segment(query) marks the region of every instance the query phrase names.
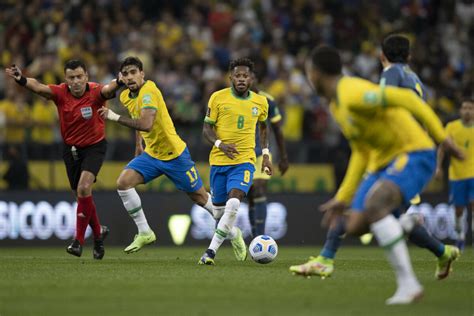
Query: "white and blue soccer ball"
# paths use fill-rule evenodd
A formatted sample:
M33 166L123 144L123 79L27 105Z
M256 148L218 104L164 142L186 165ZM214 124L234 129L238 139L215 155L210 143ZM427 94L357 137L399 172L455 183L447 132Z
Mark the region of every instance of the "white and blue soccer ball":
M266 264L272 262L276 257L278 253L278 246L274 239L267 235L259 235L253 239L249 246L249 251L250 255L255 262L262 264Z

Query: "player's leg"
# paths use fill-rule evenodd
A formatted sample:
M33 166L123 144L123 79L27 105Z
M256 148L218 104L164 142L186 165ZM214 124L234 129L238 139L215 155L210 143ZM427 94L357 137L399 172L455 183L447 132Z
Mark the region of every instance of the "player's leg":
M380 246L386 250L388 259L396 273L397 285L397 290L394 296L387 301L387 304L407 304L422 296L423 291L413 271L403 233L403 230L398 220L391 214L392 210L399 206L402 201L402 195L397 185L391 181L385 180L379 180L371 189L366 199L365 210L363 213L351 213L348 220L347 228L347 232L351 234L360 234L368 223Z
M214 207L225 210L227 199L227 170L232 167L225 166L211 166L210 175L210 184L212 195L212 200ZM227 236L222 236L218 234L217 228L211 240L211 242L208 248L198 261L198 264L214 265L214 260L217 250L223 242Z
M88 226L89 218L79 207L79 200L77 190L78 185L81 174L81 165L82 159L80 159L76 152L73 156L72 150L70 146L64 145L63 158L65 165L68 178L71 188L75 194L78 204L76 210L76 226L75 235L73 240L71 244L67 246L66 250L69 254L80 257L82 254L82 245L84 242L84 237L87 226Z
M249 220L251 224L252 230L252 234L254 237L256 236L265 234L265 228L267 213L267 199L266 195L267 191L267 183L270 178L271 177L264 172L262 172L260 167L255 170L251 191L249 194ZM257 157L256 166L260 166L262 165L263 157L261 155Z
M96 207L92 195L92 187L97 178L97 176L104 161L107 148L107 144L105 140L79 151L80 155L84 157L81 166L82 171L77 190L78 198L79 200L82 190L85 196L90 196L90 203L88 208L89 216L89 223L93 232L94 238L93 259L102 259L105 253L104 244L104 238L108 235L109 231L108 227L101 225L99 219Z
M267 198L266 194L267 190L267 180L263 179L255 179L252 186L254 190L254 197L253 197L255 212L255 228L252 232L253 236L256 236L265 234L265 228L267 213Z
M452 270L451 268L452 264L460 255L458 247L444 244L432 236L423 225L420 214L414 213L406 213L400 216L400 222L404 231L407 236L409 241L421 248L425 248L435 255L438 259L435 272L435 277L440 280L446 278Z
M215 233L212 239L208 250L205 255L201 258L200 263L205 263L206 258L215 254L226 238L230 239L237 260L244 261L247 256L246 246L241 233L240 229L234 226L241 201L244 198L252 184L253 173L255 170L254 165L247 163L239 165L233 166L228 169L225 176L226 184L226 189L228 193L228 198L225 205L224 213L219 222Z
M465 239L465 234L464 211L469 203L469 180L464 180L450 181L450 202L455 208L455 229L457 234L457 238L456 245L462 250L464 249Z
M255 216L256 216L255 212L254 193L254 186L253 184L249 190L247 197L248 203L248 216L251 229L252 236L255 237L256 235L256 225L255 220L256 220Z
M117 180L117 191L129 215L134 221L138 230L138 234L136 234L132 243L123 250L127 253L131 253L139 251L144 246L152 243L156 241L156 236L150 227L147 221L142 205L141 200L135 188L138 184L146 183L157 177L161 174L157 165L160 162L145 153L143 153L132 160L124 169Z
M332 223L328 230L325 243L320 253L317 257L311 257L309 261L303 264L291 266L289 269L292 273L305 276L315 275L323 277L331 276L334 270L334 259L346 232L346 217L341 217ZM379 177L377 173L366 176L359 186L352 202L352 209L362 213L364 207L364 203L367 193Z
M406 204L420 192L421 192L430 180L434 172L436 164L436 155L434 150L416 152L402 154L392 161L388 167L381 171L380 179L370 190L366 199L364 212L366 223L370 224L370 227L380 246L386 249L389 260L396 273L397 285L397 290L394 296L387 300L386 304L409 304L422 296L423 290L413 271L403 234L403 229L400 223L392 214L392 210ZM353 224L359 224L349 216L347 228L348 233L354 233L360 228Z

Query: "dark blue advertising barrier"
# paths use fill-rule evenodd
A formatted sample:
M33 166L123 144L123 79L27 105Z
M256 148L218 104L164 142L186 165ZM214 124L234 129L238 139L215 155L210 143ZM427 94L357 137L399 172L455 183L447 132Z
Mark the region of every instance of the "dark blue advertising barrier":
M0 192L0 246L18 246L63 245L74 236L75 225L75 212L76 204L70 192L55 192L21 191L19 192ZM216 224L211 216L202 208L193 204L184 193L153 193L145 192L140 194L148 222L157 235L159 245L207 245L212 235ZM266 233L275 238L280 244L303 245L320 245L324 242L326 231L319 226L322 216L317 207L329 199L330 195L312 194L276 194L269 197ZM107 245L126 245L131 242L136 231L135 225L125 210L116 192L98 192L93 195L102 224L109 226L111 230L107 240ZM424 202L412 210L421 212L424 216L427 227L439 238L452 238L454 226L452 211L445 203L444 196L428 195L423 198ZM237 224L242 230L245 237L250 238L250 227L248 219L248 208L246 203L242 203L238 216ZM347 243L358 242L355 238ZM87 235L92 234L88 228Z

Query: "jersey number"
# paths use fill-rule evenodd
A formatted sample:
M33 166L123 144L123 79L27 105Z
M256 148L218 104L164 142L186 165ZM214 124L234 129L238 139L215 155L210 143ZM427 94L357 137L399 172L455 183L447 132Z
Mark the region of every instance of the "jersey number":
M249 183L250 181L250 176L251 174L249 170L245 170L244 173L244 181L245 183Z
M244 126L244 116L240 115L239 116L237 122L237 127L238 129L242 129Z
M198 177L198 175L196 170L194 166L186 172L186 174L188 177L190 181L190 183L194 183L193 182L197 181Z

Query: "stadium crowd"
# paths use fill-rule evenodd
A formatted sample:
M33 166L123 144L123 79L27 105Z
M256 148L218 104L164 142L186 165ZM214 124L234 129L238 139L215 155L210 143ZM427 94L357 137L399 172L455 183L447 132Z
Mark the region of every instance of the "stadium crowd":
M207 160L209 149L202 145L201 132L205 109L211 92L228 85L227 68L230 60L240 57L251 57L256 63L259 85L275 97L285 116L284 131L288 143L290 162L346 162L348 148L320 99L312 93L304 74L304 61L309 48L320 42L326 42L338 48L342 53L346 73L357 75L377 82L382 69L378 58L380 39L389 32L405 32L413 42L411 65L429 90L428 102L446 122L455 113L464 95L472 92L474 73L472 65L474 6L471 1L399 0L376 1L356 0L312 1L308 0L245 0L241 1L183 0L152 1L112 0L87 1L83 0L5 0L0 2L0 63L4 68L12 64L20 65L26 74L48 84L62 82L64 61L74 58L86 61L91 81L107 82L116 77L120 61L127 56L137 56L143 61L146 77L156 82L163 93L179 133L186 142L195 160ZM58 123L54 104L20 91L13 81L6 80L4 72L0 72L0 139L4 144L2 157L8 157L8 147L16 144L24 157L30 159L60 159ZM108 159L127 160L133 155L134 141L133 131L116 124L107 124L107 134L109 145ZM115 98L108 105L122 115L125 111Z

